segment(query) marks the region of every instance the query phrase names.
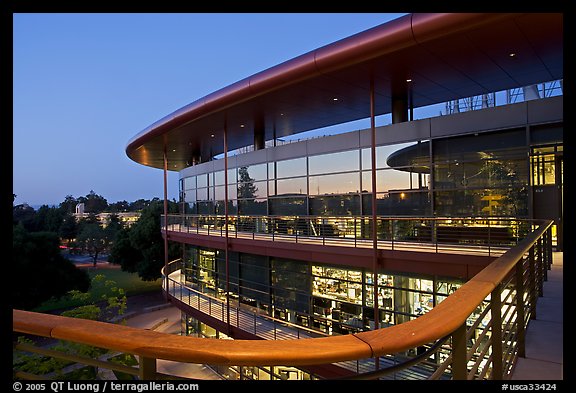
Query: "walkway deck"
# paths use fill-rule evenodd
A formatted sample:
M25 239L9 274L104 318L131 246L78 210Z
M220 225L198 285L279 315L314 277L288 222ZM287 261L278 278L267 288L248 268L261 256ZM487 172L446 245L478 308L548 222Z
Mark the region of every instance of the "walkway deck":
M526 334L526 358L520 358L512 374L512 380L563 380L563 252L554 252L552 268L548 273L548 280L543 283L543 296L538 299L536 310L536 319L530 321Z

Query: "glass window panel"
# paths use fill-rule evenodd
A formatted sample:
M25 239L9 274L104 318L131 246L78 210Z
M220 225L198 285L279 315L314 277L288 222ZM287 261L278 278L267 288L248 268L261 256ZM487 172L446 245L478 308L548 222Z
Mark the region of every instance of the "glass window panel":
M316 176L310 177L310 195L335 194L340 194L353 192L357 193L360 191L359 182L359 174L355 171L354 173L336 174L332 175Z
M338 195L336 196L312 196L309 198L310 210L310 215L329 216L360 215L360 199L359 195Z
M269 215L304 215L308 214L307 209L306 197L291 197L287 198L269 198Z
M511 158L516 157L521 158L525 158L525 152L526 134L524 129L520 130L504 131L462 136L435 140L433 144L434 158L434 162L459 161L477 161L481 159L497 159L505 156Z
M228 185L228 199L231 200L237 199L237 186L234 184L230 185Z
M206 188L200 188L196 190L197 194L197 200L201 201L204 200L208 200L208 189Z
M225 191L224 186L216 186L215 188L214 186L215 194L214 196L215 200L224 200L225 198Z
M205 214L210 215L214 214L214 202L212 201L206 201L202 202L198 202L197 205L198 210L198 214Z
M183 179L184 183L184 189L188 190L189 189L195 189L196 187L196 176L192 176Z
M305 177L300 177L302 178L297 178L277 180L276 184L277 190L276 189L277 195L300 194L307 194L307 182Z
M238 168L238 182L245 182L253 180L267 180L267 164L265 163L263 164L253 165L249 166L245 166Z
M271 196L276 195L276 191L275 184L276 182L274 180L270 180L268 183L268 194Z
M228 214L231 215L236 215L238 212L238 205L237 201L228 200ZM224 215L225 213L225 207L224 200L220 200L215 202L215 213L218 215Z
M214 173L214 185L218 186L219 185L223 185L225 181L224 177L224 171L218 171Z
M238 183L238 199L243 199L264 198L267 196L267 181L258 181L260 182Z
M239 215L267 215L267 202L264 198L259 200L257 199L255 200L239 200L238 203Z
M295 159L279 161L276 163L277 177L280 178L300 176L306 176L307 172L307 168L306 157L305 157Z
M200 174L202 175L197 175L197 186L198 188L203 187L207 187L208 185L208 178L207 174Z
M382 168L391 167L391 165L387 162L390 155L410 146L415 146L414 142L406 143L392 145L378 146L376 148L376 168ZM429 162L428 143L421 143L418 147L414 147L409 151L404 153L404 157L406 157L406 164L401 165L403 166L410 165L410 163L419 162ZM362 157L362 169L367 170L371 169L371 148L364 148L361 153Z
M184 198L185 202L195 202L196 200L196 190L190 190L192 191L188 191L184 192Z
M309 157L309 174L314 175L326 173L341 172L357 170L359 169L359 155L358 150L351 150L342 152L327 154L312 156Z
M227 180L228 184L235 184L237 181L237 172L236 168L229 168L228 171L228 178Z
M418 190L420 185L423 189L428 189L429 178L429 174L410 172L407 167L405 171L392 169L377 170L376 174L377 192L385 192L395 190ZM362 188L363 192L372 192L372 184L371 171L364 171L362 174Z
M406 215L415 216L427 216L431 214L430 192L426 191L406 191L404 192L397 192L381 193L377 194L377 214L389 216L402 216ZM367 215L371 214L372 204L371 195L364 194L362 200L362 214Z
M439 191L435 193L435 210L438 215L453 216L502 216L527 217L527 208L528 196L526 187L519 188L481 189L451 190L449 191Z

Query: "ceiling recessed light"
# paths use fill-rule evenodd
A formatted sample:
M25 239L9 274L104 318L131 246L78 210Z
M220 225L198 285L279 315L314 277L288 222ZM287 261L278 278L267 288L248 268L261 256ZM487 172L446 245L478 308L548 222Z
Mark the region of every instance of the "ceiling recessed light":
M243 124L241 124L240 127L243 128L246 126Z
M407 81L408 83L413 81L411 80L413 79L408 78L410 79L406 79L406 83Z
M213 134L211 134L211 137L214 138L216 136Z
M333 98L333 101L338 101L338 98Z
M516 53L511 53L510 52L509 57L515 57L516 55Z
M172 149L173 152L176 152L176 149Z

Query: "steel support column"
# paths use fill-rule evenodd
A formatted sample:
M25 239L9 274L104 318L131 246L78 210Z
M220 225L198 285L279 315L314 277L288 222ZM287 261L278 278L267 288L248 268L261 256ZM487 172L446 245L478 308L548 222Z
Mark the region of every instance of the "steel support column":
M163 189L164 199L163 203L164 217L164 228L165 232L164 239L164 270L165 272L169 261L168 248L168 204L167 181L167 172L168 168L167 151L166 140L164 144L163 157ZM167 286L168 282L168 274L165 274L164 283L164 287L168 290ZM168 293L164 292L164 297L167 301L167 294Z
M228 224L229 220L228 201L228 157L227 124L225 121L223 134L224 154L224 181L225 185L224 190L225 198L224 202L225 218L225 264L226 286L226 321L228 330L227 334L230 335L230 294L229 259L229 241Z
M375 119L375 103L374 82L373 77L370 82L370 112L371 134L371 164L372 192L372 229L373 251L373 274L374 296L374 329L379 329L378 285L378 260L377 215L377 200L376 193L377 189L376 184L376 142ZM375 358L375 368L379 370L379 358Z

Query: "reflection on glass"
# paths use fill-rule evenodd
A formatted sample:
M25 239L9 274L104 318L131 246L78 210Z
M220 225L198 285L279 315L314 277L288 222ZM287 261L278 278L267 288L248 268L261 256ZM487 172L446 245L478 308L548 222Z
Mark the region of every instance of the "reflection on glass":
M217 200L224 200L225 198L225 191L224 186L217 186L213 188L215 189L214 193L214 199Z
M258 181L260 182L238 183L238 199L264 198L267 196L266 185L267 187L267 181Z
M214 185L218 186L219 185L223 185L225 181L224 177L224 171L218 171L214 173Z
M238 181L241 182L246 181L247 177L253 180L267 180L267 163L262 164L245 166L238 168Z
M195 202L196 200L196 190L192 190L190 191L184 192L184 201L187 202Z
M402 143L400 144L381 146L376 146L376 168L384 168L389 167L387 161L389 156L397 151L413 145L415 143ZM362 170L368 170L372 168L371 161L371 148L365 148L361 150ZM426 151L424 156L427 161L428 159L428 155Z
M312 175L327 173L341 172L357 170L359 169L359 161L358 150L351 150L342 152L327 154L312 156L309 157L309 174Z
M277 173L277 177L280 178L300 176L305 176L307 173L307 169L306 156L301 158L293 159L288 160L278 161L276 167Z
M197 186L198 188L203 187L207 187L208 185L208 174L201 174L196 176L197 178Z
M309 201L310 207L310 215L331 216L360 215L360 199L359 195L351 194L353 195L320 196L310 197Z
M391 169L385 169L381 170L376 170L376 176L377 192L384 192L396 190L412 190L422 188L428 189L429 179L429 174ZM372 182L371 171L364 171L362 174L362 188L363 192L372 192Z
M238 206L239 214L244 215L267 215L267 199L251 199L253 200L247 199L249 200L238 200Z
M354 192L358 193L360 191L359 182L359 177L357 172L353 173L349 173L318 176L310 176L310 195L334 194L338 194Z
M282 179L276 181L277 190L276 191L277 195L298 194L307 194L307 183L305 177L300 177L302 178Z
M199 188L196 190L197 194L197 200L200 201L204 200L208 200L208 189L206 188Z
M307 215L307 208L306 197L289 197L285 198L271 198L268 200L269 204L269 215L290 215L294 216L303 215Z
M183 179L184 184L184 188L185 190L192 189L196 188L196 176L192 176Z

